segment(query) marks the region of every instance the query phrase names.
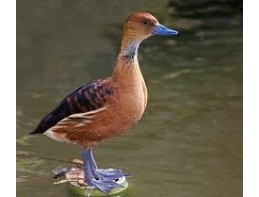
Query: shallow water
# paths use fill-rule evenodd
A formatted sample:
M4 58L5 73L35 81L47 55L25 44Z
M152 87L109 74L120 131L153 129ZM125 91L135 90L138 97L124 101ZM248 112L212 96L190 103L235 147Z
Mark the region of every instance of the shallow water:
M192 1L182 4L178 1L171 2L165 1L104 1L100 4L96 1L23 1L17 1L17 197L36 196L73 196L64 185L53 185L51 178L53 169L66 164L37 156L68 160L79 158L79 147L53 141L44 136L31 137L27 135L47 112L57 105L62 98L78 86L93 79L110 75L119 49L122 22L129 13L136 10L149 10L155 14L161 23L174 28L182 33L180 37L168 38L150 38L141 45L139 52L139 60L149 92L149 101L147 109L140 123L124 135L115 138L94 149L95 158L100 166L122 168L133 176L129 178L131 193L124 196L148 197L167 196L185 197L190 196L209 197L219 197L242 196L242 49L242 14L238 6L225 3L219 17L213 12L223 5L207 5L205 0L198 5Z

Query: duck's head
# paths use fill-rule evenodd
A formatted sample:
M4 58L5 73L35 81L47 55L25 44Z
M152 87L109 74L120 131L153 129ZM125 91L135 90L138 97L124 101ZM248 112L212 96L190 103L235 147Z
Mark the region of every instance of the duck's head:
M135 12L128 16L128 17L125 22L123 29L123 35L131 39L137 40L141 41L149 37L154 35L163 36L174 36L179 34L178 32L174 30L161 25L155 17L149 13L145 12Z

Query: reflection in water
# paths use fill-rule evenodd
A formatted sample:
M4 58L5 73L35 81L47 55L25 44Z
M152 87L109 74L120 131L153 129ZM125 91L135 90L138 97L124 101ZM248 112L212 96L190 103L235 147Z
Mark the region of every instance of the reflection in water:
M50 157L65 160L70 160L78 157L79 148L69 145L55 142L43 136L31 137L26 136L34 127L42 116L55 106L61 99L75 88L92 79L110 75L120 42L122 20L131 12L137 10L148 10L154 13L161 22L180 31L182 35L178 38L153 38L144 42L139 51L139 59L149 92L149 101L147 110L141 122L127 134L105 143L96 150L96 156L102 166L123 167L134 176L129 178L131 190L129 196L242 196L242 1L182 1L178 0L170 1L105 1L101 4L95 1L49 1L45 2L37 1L17 1L17 128L17 195L29 197L32 193L36 196L74 196L63 186L56 186L48 179L52 176L51 171L65 164L46 159L40 159L36 156ZM28 178L24 176L39 177L43 179ZM25 157L20 155L35 155L35 157Z

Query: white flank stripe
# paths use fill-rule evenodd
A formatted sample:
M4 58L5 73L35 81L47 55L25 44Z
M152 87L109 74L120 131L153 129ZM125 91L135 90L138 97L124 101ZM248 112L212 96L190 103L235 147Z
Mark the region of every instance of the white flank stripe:
M44 134L54 140L59 141L63 141L63 140L57 137L54 132L50 129L45 132L44 133Z
M76 125L76 127L80 127L84 126L88 123L89 123L93 122L89 120L84 120L86 121L83 121L80 123Z
M96 113L97 114L99 112L100 112L106 109L106 107L101 107L103 108L100 108L96 110L91 111L83 113L74 114L68 117L69 118L83 118L90 119L94 117Z

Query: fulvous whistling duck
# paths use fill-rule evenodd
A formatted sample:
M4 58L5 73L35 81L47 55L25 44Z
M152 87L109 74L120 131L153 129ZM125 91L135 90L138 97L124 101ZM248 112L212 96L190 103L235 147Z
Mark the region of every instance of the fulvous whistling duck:
M177 31L168 28L160 24L154 16L145 12L135 12L128 16L124 24L123 29L121 47L112 76L107 78L96 80L81 86L62 100L58 107L45 116L31 134L44 134L55 140L83 146L82 156L84 167L85 182L90 186L96 188L106 193L110 192L113 188L120 187L114 180L126 175L120 169L99 169L96 164L92 154L92 147L105 139L121 134L133 126L139 121L143 114L147 104L147 89L139 65L137 56L140 43L145 39L153 35L164 36L173 36L178 35Z

